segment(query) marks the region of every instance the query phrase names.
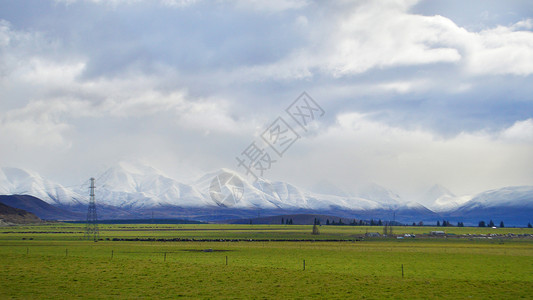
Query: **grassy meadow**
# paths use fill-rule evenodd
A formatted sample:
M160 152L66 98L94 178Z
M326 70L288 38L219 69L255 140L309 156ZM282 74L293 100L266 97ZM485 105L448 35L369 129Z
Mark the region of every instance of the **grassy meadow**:
M234 298L270 299L274 298L391 299L533 299L533 239L524 237L509 239L495 234L533 235L533 229L507 228L444 228L451 236L447 238L422 237L424 233L442 228L418 227L394 227L396 234L413 233L420 236L404 239L386 238L360 239L367 232L381 232L380 227L321 226L319 236L311 235L312 226L268 225L101 225L99 242L83 240L84 224L49 224L45 226L0 227L0 299L145 298ZM190 239L195 241L133 241L137 239ZM221 242L205 241L213 239L238 240ZM456 238L464 234L474 234L479 236ZM117 241L112 239L131 239L127 241ZM340 240L334 242L317 240Z

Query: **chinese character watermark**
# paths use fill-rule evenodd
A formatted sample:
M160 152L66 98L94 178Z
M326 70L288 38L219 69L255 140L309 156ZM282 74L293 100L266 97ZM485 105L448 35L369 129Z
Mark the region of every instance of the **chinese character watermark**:
M303 134L308 131L308 127L311 123L324 116L325 112L305 91L284 110L290 118L278 116L264 132L260 135L261 141L253 140L236 158L238 167L244 169L245 174L251 178L255 184L266 172L272 168L273 164L278 162L289 149L301 138L303 129ZM244 194L244 186L242 181L236 176L230 173L224 172L213 179L209 188L209 192L212 199L218 205L222 207L227 207L235 205L241 200ZM275 193L272 186L268 184L270 191L267 195L276 199L280 199L279 195Z
M227 172L223 172L214 178L211 182L209 189L210 196L213 201L219 206L226 207L232 206L238 203L242 198L244 193L244 189L243 182L236 176L232 174Z
M305 91L289 106L284 110L289 115L290 119L279 116L274 121L260 136L262 140L268 147L263 148L252 142L236 159L238 163L238 167L244 168L246 176L251 176L256 183L259 178L264 176L265 171L270 170L273 164L283 157L284 153L302 137L290 123L294 123L306 132L310 123L324 116L325 112Z
M264 131L261 137L280 157L300 138L300 135L289 126L286 121L280 117L278 117L271 126Z
M303 130L307 131L307 125L318 117L322 117L325 113L325 112L305 91L285 110L293 119L297 124L301 126Z

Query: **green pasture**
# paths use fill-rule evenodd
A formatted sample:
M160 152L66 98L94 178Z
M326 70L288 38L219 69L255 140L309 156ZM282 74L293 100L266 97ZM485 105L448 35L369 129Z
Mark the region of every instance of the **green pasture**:
M274 298L325 299L533 299L533 238L419 238L398 240L394 238L355 241L355 237L359 237L367 232L381 232L380 227L321 226L319 236L310 235L312 226L252 225L102 225L99 242L83 240L83 224L51 224L44 226L0 227L0 299L71 299L75 298L126 299L139 298L270 299ZM259 239L263 241L214 242L196 241L181 242L135 241L113 241L112 238L129 238L133 237L152 238ZM490 235L494 229L482 228L450 228L452 234ZM423 227L396 227L394 232L421 234L438 229ZM532 229L499 229L496 234L533 234ZM307 239L307 241L266 241L266 239ZM333 239L346 240L336 242L312 241L312 239Z
M306 225L239 225L217 224L166 224L100 224L100 239L126 238L143 238L170 239L174 238L195 239L301 239L328 240L353 240L361 237L368 233L374 232L383 233L383 227L377 226L319 226L320 235L312 235L312 226ZM44 239L51 239L80 240L84 236L85 224L53 223L48 225L32 226L0 227L0 240L30 238L39 240ZM429 234L431 231L442 230L451 237L469 234L474 235L503 235L512 234L516 235L533 234L533 228L502 228L456 227L438 227L396 226L392 228L394 235L412 234L419 235Z

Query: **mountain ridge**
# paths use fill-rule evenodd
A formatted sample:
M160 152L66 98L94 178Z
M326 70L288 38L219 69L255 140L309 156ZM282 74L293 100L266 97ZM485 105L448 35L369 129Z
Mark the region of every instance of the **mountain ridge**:
M443 186L435 185L427 192L426 197L431 197L435 204L427 207L418 202L402 200L398 194L376 184L372 184L348 194L329 182L324 185L335 194L323 194L310 191L286 182L269 180L262 178L252 184L242 174L230 169L221 169L207 173L189 184L180 182L149 166L120 162L116 166L109 168L97 177L96 197L103 214L109 217L129 218L137 216L145 216L152 211L160 212L164 217L185 216L179 211L190 212L194 215L223 212L240 217L255 214L254 211L285 212L303 211L312 213L323 212L345 212L343 216L366 218L372 216L392 219L396 214L401 219L411 218L411 221L428 220L437 220L442 217L454 219L466 216L479 217L474 210L494 207L507 208L511 207L533 209L533 186L509 187L483 192L473 196L456 196ZM87 187L68 188L43 178L37 173L14 168L0 168L0 193L13 194L22 189L28 194L37 197L54 206L72 212L77 216L81 215L86 209L88 197L82 195L87 193Z

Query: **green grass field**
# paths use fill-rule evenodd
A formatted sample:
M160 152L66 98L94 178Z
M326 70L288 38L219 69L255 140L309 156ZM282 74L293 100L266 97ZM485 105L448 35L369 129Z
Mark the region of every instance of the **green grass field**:
M311 236L311 226L257 225L102 225L99 242L83 240L83 224L51 224L44 226L0 227L0 299L145 298L243 298L262 299L283 298L382 299L529 299L533 298L533 240L529 238L455 238L376 239L355 241L367 232L381 232L380 227L321 226L319 236ZM458 236L465 234L488 235L511 233L515 235L533 234L532 229L446 228L446 232ZM134 241L113 241L114 238L170 239L175 238L200 239L249 239L262 241L215 242L195 241L182 242ZM439 228L419 227L394 227L395 234L412 233L420 235ZM309 241L294 241L275 242L268 239L305 239ZM338 242L310 241L313 239L347 240Z

